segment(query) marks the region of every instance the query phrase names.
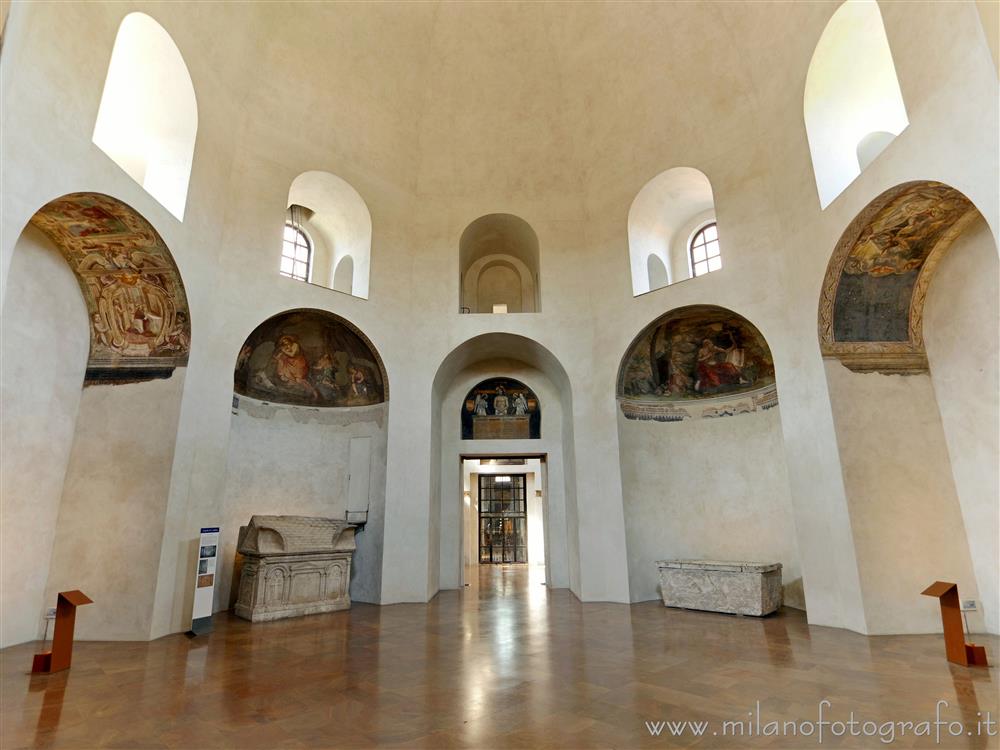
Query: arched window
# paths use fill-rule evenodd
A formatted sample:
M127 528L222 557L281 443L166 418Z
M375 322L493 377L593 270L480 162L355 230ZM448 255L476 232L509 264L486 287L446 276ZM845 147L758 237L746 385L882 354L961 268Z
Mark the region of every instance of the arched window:
M133 12L121 22L112 52L93 135L91 140L133 179L178 219L183 220L198 125L197 103L191 78L181 53L165 29L145 13Z
M301 281L310 281L311 267L312 246L306 234L291 223L287 223L284 228L280 274Z
M689 253L692 272L692 276L700 276L721 269L722 265L718 232L716 223L712 222L704 226L695 233L690 242Z
M807 72L803 107L805 123L821 207L826 208L878 155L909 124L879 6L875 0L847 0L833 14L817 44Z

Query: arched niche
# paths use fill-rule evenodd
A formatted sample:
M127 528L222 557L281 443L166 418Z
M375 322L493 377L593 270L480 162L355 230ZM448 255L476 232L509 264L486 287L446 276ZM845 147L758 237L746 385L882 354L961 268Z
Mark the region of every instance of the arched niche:
M4 491L2 609L18 615L4 621L5 644L41 637L42 614L60 591L80 588L102 605L77 622L76 636L81 639L149 640L160 559L160 533L136 533L137 526L155 529L167 512L177 429L191 338L191 324L183 281L171 253L154 227L128 204L101 193L73 193L48 202L34 214L15 245L3 315L2 391ZM109 569L127 572L109 577Z
M442 361L435 374L431 392L432 428L430 517L441 522L429 525L429 544L434 565L429 589L462 587L468 539L463 536L469 510L464 504L460 457L472 455L489 456L515 455L541 457L545 479L543 483L546 581L551 588L570 588L580 594L580 566L577 524L572 396L568 375L559 360L544 345L526 337L504 333L491 333L473 337L456 346ZM495 408L496 385L503 385L506 391L525 392L529 415L532 411L530 400L532 394L537 403L538 437L475 437L468 437L465 411L471 395L474 412L476 393L486 391L488 419ZM512 400L508 394L508 411L513 410Z
M957 190L938 182L916 181L896 186L878 196L856 217L842 235L829 262L821 293L819 313L819 336L823 357L835 358L851 370L905 373L927 372L927 360L923 342L923 307L930 281L942 256L967 225L980 216L974 205Z
M806 77L803 105L805 123L821 207L826 208L909 123L879 6L875 0L847 0L833 14L815 48Z
M310 283L347 293L368 300L371 259L372 223L370 212L362 196L345 180L331 173L320 171L308 171L296 177L289 189L288 200L289 211L287 221L304 231L312 244Z
M388 382L382 358L369 338L349 321L325 310L311 308L286 310L263 321L248 335L235 358L233 401L223 499L220 575L217 579L215 610L230 609L238 594L239 568L236 554L237 532L255 514L335 517L363 524L357 529L350 593L353 600L378 603L381 590L383 524L385 499L388 398Z
M461 307L463 312L478 313L505 312L509 313L536 312L540 310L538 282L539 246L537 235L527 222L512 214L490 214L473 221L461 235L459 251L461 290Z
M971 631L998 632L998 533L1000 529L996 499L998 466L997 407L998 338L996 245L983 217L960 191L938 182L916 180L893 187L872 200L842 233L829 262L819 304L819 334L857 558L868 631L873 634L940 631L937 609L912 600L908 593L935 579L958 582L963 599L981 599L983 610L969 615ZM948 269L939 285L940 269Z
M782 563L785 605L805 609L806 595L796 533L772 354L764 336L750 321L729 309L700 305L677 308L652 321L631 343L621 362L618 379L618 438L631 600L636 601L658 599L657 559L763 560Z
M770 408L777 404L774 364L769 347L760 332L746 319L726 309L707 305L699 305L675 309L650 324L633 341L619 367L617 396L622 414L628 419L670 422L694 418L730 416Z
M541 439L541 406L537 395L525 384L515 379L500 377L479 382L466 394L461 411L462 440L515 439Z
M692 237L700 227L715 220L715 211L712 187L707 177L699 170L688 167L676 167L662 172L645 184L633 200L628 217L628 236L633 295L637 296L669 284L691 278L692 271L689 259L689 246Z
M97 146L179 220L183 220L198 125L198 108L193 84L182 55L166 30L146 13L132 12L122 20L114 44L92 139Z

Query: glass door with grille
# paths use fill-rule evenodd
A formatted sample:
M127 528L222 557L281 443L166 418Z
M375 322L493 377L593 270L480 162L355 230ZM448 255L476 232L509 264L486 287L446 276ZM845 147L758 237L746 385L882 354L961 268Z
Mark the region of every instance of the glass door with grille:
M494 563L527 563L526 482L526 475L489 475L479 474L479 559L481 564Z

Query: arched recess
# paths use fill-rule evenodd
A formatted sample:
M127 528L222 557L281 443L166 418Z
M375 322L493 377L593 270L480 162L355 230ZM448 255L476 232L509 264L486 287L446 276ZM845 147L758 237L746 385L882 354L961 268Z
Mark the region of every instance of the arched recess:
M833 15L816 45L807 73L803 104L804 118L821 207L826 208L909 123L877 0L846 0Z
M343 518L366 519L356 533L357 548L351 575L351 598L358 601L378 602L381 589L382 547L385 493L388 381L382 358L370 340L349 321L323 309L294 309L274 315L255 327L243 344L235 360L233 404L223 500L222 551L216 589L215 610L229 609L238 594L237 531L255 514L286 514Z
M469 339L450 352L439 366L432 385L432 442L430 476L431 518L440 522L430 524L431 591L462 587L465 555L462 530L464 525L462 474L459 457L463 455L518 455L543 456L547 478L544 493L546 583L553 588L569 588L579 596L580 576L571 390L568 376L556 357L546 348L531 339L508 333L488 333ZM467 397L483 382L498 379L516 380L545 407L540 413L539 438L509 437L463 439L463 420L456 418L466 406Z
M688 255L691 237L697 229L716 218L712 187L706 175L691 167L676 167L662 172L645 184L633 200L628 217L628 236L633 295L637 296L663 286L690 278L692 273Z
M782 563L785 604L804 609L805 601L778 403L773 359L765 338L753 324L730 309L700 305L677 308L656 319L633 340L622 360L617 383L619 445L632 601L657 599L657 559L761 560Z
M149 222L124 202L99 193L74 193L49 202L35 213L16 244L11 269L12 293L5 299L3 349L3 569L2 599L4 644L39 638L45 606L54 606L57 591L80 588L101 604L77 618L76 635L82 639L145 639L149 638L163 523L168 500L173 455L191 333L189 312L183 282L168 248Z
M120 25L112 52L92 139L97 146L178 219L183 220L198 125L198 107L193 84L182 55L166 30L146 13L134 12L125 16Z
M970 627L997 632L998 563L997 442L997 275L996 246L982 216L964 194L940 182L918 181L897 185L874 199L845 229L830 259L820 298L819 333L855 539L869 633L939 631L938 612L908 594L933 580L957 581L964 599L981 598L984 615L971 614ZM925 348L925 304L936 297L932 326L926 333L935 346ZM939 266L951 269L937 290ZM961 256L952 258L952 248L962 248Z
M474 220L464 231L460 240L459 253L461 296L461 312L486 313L500 312L515 313L540 311L539 280L539 244L537 236L529 224L519 217L509 214L489 214Z
M348 182L333 174L321 171L308 171L296 177L289 189L288 202L289 211L286 221L305 231L313 244L311 283L347 293L368 300L371 260L372 224L370 212L363 198Z

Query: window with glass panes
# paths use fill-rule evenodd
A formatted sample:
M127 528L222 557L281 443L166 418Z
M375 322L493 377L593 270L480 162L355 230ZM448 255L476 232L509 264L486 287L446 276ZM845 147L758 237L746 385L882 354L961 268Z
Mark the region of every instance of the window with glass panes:
M716 223L710 223L701 228L693 237L690 246L690 255L692 272L695 277L720 269L722 265L719 240Z
M526 475L491 475L479 474L479 560L481 564L496 563L527 563L526 528Z
M280 274L302 281L310 281L311 246L307 237L302 231L290 224L286 224L284 228Z

